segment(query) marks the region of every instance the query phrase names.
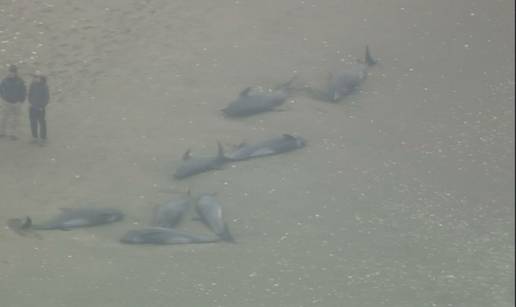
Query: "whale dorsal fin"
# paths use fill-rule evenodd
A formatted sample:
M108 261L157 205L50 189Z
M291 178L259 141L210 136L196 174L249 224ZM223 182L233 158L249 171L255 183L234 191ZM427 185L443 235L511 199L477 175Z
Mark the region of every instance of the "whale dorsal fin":
M280 85L275 87L274 90L288 89L286 90L288 90L292 88L291 86L294 81L298 79L298 76L296 75L294 75L290 80Z
M32 221L30 217L28 215L23 222L21 226L21 229L29 229L32 225Z
M224 150L222 145L219 140L218 142L217 140L217 151L218 149L217 156L219 158L224 158Z
M372 56L370 52L369 47L370 46L366 45L365 58L365 62L368 66L372 66L376 64L377 62Z
M242 97L243 96L249 96L249 92L251 91L251 87L249 87L245 88L242 92L241 90L240 96Z
M189 160L191 157L191 150L189 149L186 151L185 152L182 157L182 160Z

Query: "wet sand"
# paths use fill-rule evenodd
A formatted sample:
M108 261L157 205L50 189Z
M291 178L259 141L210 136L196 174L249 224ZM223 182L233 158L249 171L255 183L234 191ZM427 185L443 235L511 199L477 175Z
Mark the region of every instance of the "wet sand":
M96 228L42 232L43 241L22 237L0 228L0 297L4 306L282 306L514 306L514 4L510 1L373 1L216 1L41 1L0 1L0 66L16 62L24 79L37 68L48 75L52 98L47 110L50 143L43 147L32 145L25 112L17 141L0 140L0 185L2 193L1 220L30 215L36 223L58 213L58 208L78 206L87 202L121 209L128 214L124 222ZM129 229L148 225L153 204L168 200L167 188L181 192L191 187L193 193L217 192L237 243L159 247L124 246L116 241ZM298 74L301 81L322 87L328 75L361 55L367 43L381 64L373 68L360 92L338 104L321 103L298 95L288 102L283 110L239 120L224 119L219 111L247 85L275 86ZM217 139L227 146L283 133L291 133L307 138L307 148L293 153L227 165L225 169L178 181L172 178L174 169L187 147L195 154L215 154ZM189 221L180 227L199 234L207 232L201 225Z

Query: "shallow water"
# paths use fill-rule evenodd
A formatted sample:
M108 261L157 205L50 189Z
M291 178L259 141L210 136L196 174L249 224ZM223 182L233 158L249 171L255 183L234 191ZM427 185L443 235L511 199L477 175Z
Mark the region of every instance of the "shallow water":
M41 232L42 240L21 237L5 228L0 229L0 296L3 306L337 306L514 306L514 4L510 1L330 1L109 1L54 1L35 4L19 0L14 2L0 1L0 65L18 61L23 78L36 68L49 75L52 99L47 112L50 142L43 148L30 144L27 119L23 117L19 141L0 140L0 185L2 193L1 220L30 215L35 223L57 214L59 208L92 204L122 209L128 216L123 222L97 228ZM172 197L168 191L183 192L190 188L193 194L216 192L237 243L157 247L121 245L117 240L128 230L150 224L153 206ZM240 119L225 119L220 112L246 86L275 87L297 74L300 82L322 87L329 74L361 57L367 43L380 64L372 68L360 92L335 105L294 96L281 111ZM215 153L217 139L226 145L258 141L286 132L307 138L307 147L291 153L227 165L224 169L177 181L171 176L186 148L201 156ZM210 233L201 225L188 219L180 228L198 234Z

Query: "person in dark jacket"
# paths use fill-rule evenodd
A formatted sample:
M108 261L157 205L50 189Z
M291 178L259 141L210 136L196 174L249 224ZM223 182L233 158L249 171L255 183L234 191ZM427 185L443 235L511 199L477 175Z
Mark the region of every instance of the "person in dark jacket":
M1 81L0 86L0 96L4 101L2 113L2 117L0 121L0 137L5 137L7 133L12 140L17 140L16 134L20 113L22 103L26 100L26 87L24 82L18 75L18 71L16 65L10 65L8 76Z
M47 135L45 113L45 109L49 101L49 92L46 77L42 75L38 70L33 76L33 79L30 85L28 97L28 100L30 104L29 109L29 114L31 130L34 141L38 143L38 136L42 142L46 142ZM38 124L39 126L39 135L38 132Z

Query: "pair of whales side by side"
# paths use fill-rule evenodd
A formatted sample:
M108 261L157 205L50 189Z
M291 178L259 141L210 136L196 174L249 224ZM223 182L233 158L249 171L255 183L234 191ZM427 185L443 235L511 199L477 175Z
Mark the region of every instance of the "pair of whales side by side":
M177 168L174 174L175 179L183 179L197 174L216 169L220 169L226 160L222 146L219 141L217 142L218 150L217 156L213 157L191 157L190 150L187 150L183 156L181 163Z
M218 237L201 236L189 234L178 230L174 228L182 218L190 206L192 201L190 194L188 194L188 199L166 203L156 208L154 220L154 226L141 229L130 230L119 240L123 243L132 244L146 244L163 245L211 243L221 241L234 242L233 236L230 234L229 229L223 218L221 205L212 194L204 194L199 197L196 206L196 211L200 220Z
M197 157L199 158L190 157L190 149L183 155L183 159L173 175L178 180L215 169L221 169L224 164L231 161L237 161L289 152L296 149L302 148L307 144L304 138L288 134L284 134L278 137L274 137L255 144L242 144L237 148L226 155L219 141L218 143L218 154L214 157Z
M31 218L27 217L24 219L11 219L7 222L9 228L20 234L24 235L33 230L53 230L57 229L61 230L65 230L82 227L88 227L112 223L123 219L123 214L119 209L101 208L61 208L61 213L57 216L42 224L33 224Z
M231 161L238 161L265 156L283 153L302 148L307 144L304 138L288 134L284 134L280 136L271 138L254 144L246 144L244 143L239 146L234 151L230 152L226 155L226 158Z
M283 84L272 91L267 93L251 93L252 88L248 87L241 92L238 98L230 103L226 108L222 109L223 114L228 117L246 117L265 112L272 111L286 101L291 94L291 84L295 78L293 78L285 84Z
M367 76L367 72L370 67L375 65L377 62L371 55L368 46L366 46L365 57L363 61L359 61L347 69L331 76L326 89L324 90L313 88L308 86L302 89L308 96L314 99L327 102L339 102L347 96L355 92L365 80Z

